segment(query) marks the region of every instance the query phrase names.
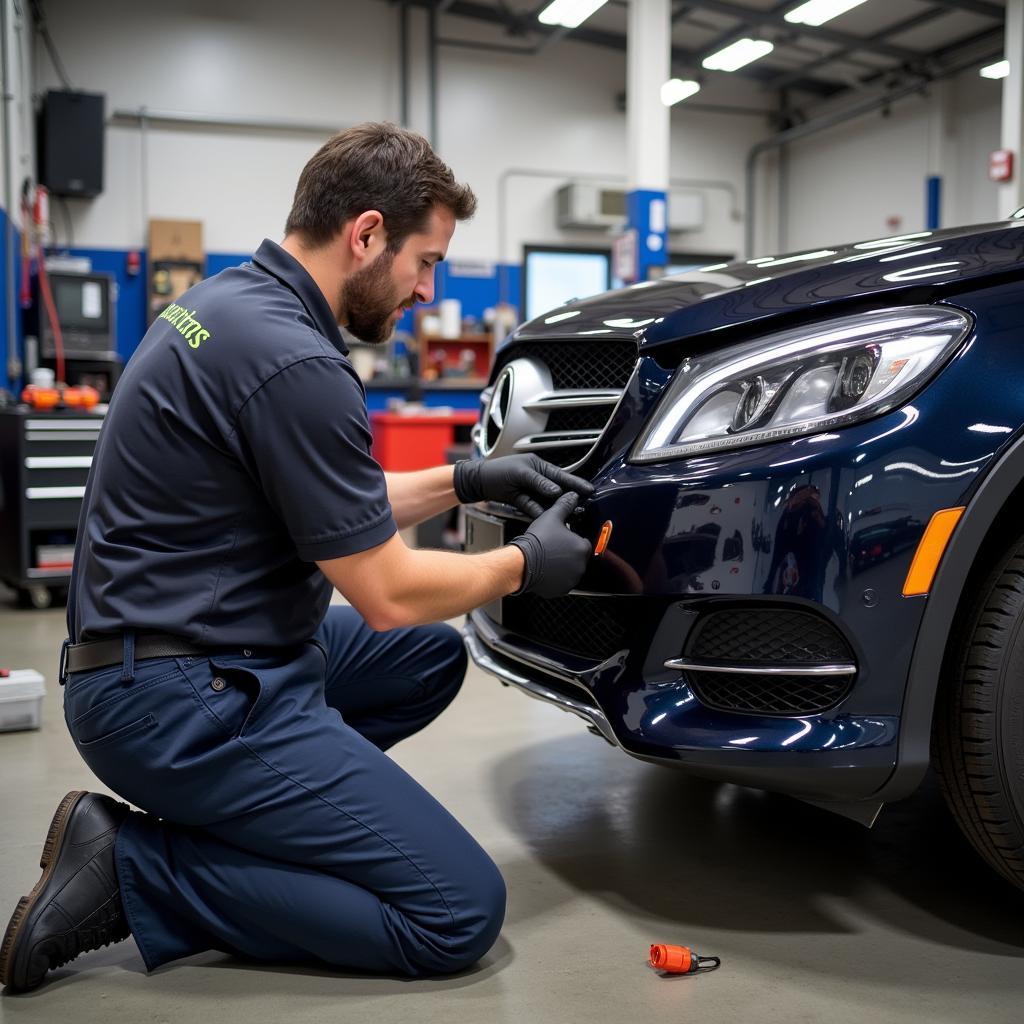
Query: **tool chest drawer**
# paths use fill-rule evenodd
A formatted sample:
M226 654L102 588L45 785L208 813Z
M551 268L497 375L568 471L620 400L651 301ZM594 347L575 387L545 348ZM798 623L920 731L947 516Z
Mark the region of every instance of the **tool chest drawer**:
M29 417L20 417L23 451L26 458L42 459L77 459L90 457L96 444L103 421L102 416L91 414L87 416L80 414L72 416L34 414ZM5 431L5 445L7 440Z
M94 451L104 419L101 413L64 412L40 413L20 407L0 411L0 579L12 586L35 607L48 605L51 595L68 585L77 526Z

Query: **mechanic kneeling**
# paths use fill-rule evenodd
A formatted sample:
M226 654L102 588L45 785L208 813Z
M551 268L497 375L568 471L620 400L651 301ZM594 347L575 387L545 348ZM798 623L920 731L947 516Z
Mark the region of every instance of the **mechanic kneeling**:
M431 722L457 694L467 664L459 634L439 622L516 591L564 594L580 580L592 548L564 524L591 485L530 455L387 475L372 458L364 390L349 361L339 324L366 342L385 342L405 308L433 298L434 266L445 255L457 221L473 215L476 200L418 135L387 125L366 124L347 130L325 144L302 171L282 245L265 240L251 262L199 283L149 329L118 385L94 456L75 556L63 674L67 725L87 765L108 786L146 814L99 794L72 792L60 804L46 839L40 881L16 908L0 949L0 981L23 991L81 952L133 935L148 969L212 948L263 961L316 963L380 972L430 976L466 968L492 947L504 918L505 888L497 867L454 818L383 752ZM408 549L397 532L456 504L487 499L510 503L535 519L523 536L497 551L471 555ZM327 608L334 586L352 605Z

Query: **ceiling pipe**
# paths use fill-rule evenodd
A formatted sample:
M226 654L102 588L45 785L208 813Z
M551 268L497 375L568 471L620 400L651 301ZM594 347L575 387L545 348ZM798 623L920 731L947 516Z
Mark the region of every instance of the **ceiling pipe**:
M257 132L310 134L332 136L346 126L257 118L243 118L226 115L208 114L179 111L157 110L141 107L137 109L117 109L111 113L108 124L133 124L150 126L162 124L170 124L182 126L211 127Z

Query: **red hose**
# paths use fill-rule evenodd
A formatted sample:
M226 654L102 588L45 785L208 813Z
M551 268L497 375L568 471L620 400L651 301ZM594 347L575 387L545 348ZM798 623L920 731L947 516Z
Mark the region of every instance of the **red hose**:
M46 270L44 253L41 244L37 252L38 273L41 293L54 338L56 363L56 384L65 385L65 364L62 332L52 295Z
M32 303L32 297L30 277L31 251L32 223L30 206L28 202L27 192L23 191L21 203L22 220L21 243L21 305L23 309L28 310Z

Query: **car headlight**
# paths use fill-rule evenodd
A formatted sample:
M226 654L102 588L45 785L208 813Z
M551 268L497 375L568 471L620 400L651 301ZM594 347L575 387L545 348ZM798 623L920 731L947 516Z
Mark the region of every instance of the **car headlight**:
M684 361L633 449L631 461L640 463L718 452L831 429L880 415L904 403L943 366L972 329L971 317L955 309L937 306L914 306L863 313L792 329Z

